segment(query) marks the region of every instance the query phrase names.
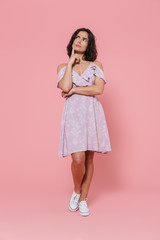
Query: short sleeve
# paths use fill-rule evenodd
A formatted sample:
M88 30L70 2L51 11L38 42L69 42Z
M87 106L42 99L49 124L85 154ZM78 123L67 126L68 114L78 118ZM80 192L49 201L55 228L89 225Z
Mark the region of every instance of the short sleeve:
M96 65L95 69L94 74L95 75L98 77L103 79L104 80L104 84L106 84L106 79L104 73L104 71Z
M65 70L65 65L63 68L62 67L58 73L57 78L57 88L59 88L59 82L62 78L64 76Z

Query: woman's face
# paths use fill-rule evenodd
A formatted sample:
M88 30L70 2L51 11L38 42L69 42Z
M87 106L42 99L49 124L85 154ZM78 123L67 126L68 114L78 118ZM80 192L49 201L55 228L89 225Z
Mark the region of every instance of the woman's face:
M76 36L76 37L72 45L72 48L74 45L75 52L84 53L86 51L88 44L88 39L89 41L88 37L88 33L85 31L80 31Z

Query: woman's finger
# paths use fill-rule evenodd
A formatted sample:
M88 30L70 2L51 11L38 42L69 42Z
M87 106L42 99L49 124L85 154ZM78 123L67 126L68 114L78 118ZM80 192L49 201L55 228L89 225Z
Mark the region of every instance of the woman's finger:
M72 48L72 56L74 53L74 45Z

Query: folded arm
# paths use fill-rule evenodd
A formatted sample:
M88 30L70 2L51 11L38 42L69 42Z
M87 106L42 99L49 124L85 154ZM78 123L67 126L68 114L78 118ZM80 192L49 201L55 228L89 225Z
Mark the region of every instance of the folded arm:
M97 84L89 86L76 87L72 88L73 93L86 95L90 96L91 95L99 95L103 93L103 80L99 80L101 81L96 85Z
M61 94L63 96L61 97L66 97L75 93L76 94L88 95L89 96L98 95L102 94L104 90L105 78L103 72L103 67L101 63L97 61L96 60L96 65L98 65L98 66L102 71L98 70L98 67L97 69L97 74L95 74L94 85L89 86L85 86L73 87L69 89L67 90L69 91L65 91L62 89L63 90Z
M72 89L68 92L67 93L63 91L62 92L62 97L66 97L76 93L76 94L89 95L87 96L99 95L103 93L104 89L104 80L100 78L96 77L95 78L95 84L90 86L84 86L76 87L72 87Z

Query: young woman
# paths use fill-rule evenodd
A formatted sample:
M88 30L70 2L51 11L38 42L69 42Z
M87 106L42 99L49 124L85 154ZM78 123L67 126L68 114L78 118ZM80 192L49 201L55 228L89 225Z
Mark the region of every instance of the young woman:
M108 153L111 149L109 135L106 121L103 109L101 103L96 95L102 94L106 83L102 64L98 61L95 61L97 57L97 53L94 34L89 29L85 28L78 28L73 34L67 47L68 56L70 60L66 63L58 65L57 70L58 78L57 87L62 90L61 96L67 99L66 100L64 106L62 117L60 134L59 153L59 157L64 157L70 154L72 158L71 169L73 177L74 189L68 205L70 211L75 211L79 209L79 214L83 216L89 216L90 211L87 205L87 196L92 178L94 169L93 162L94 152L103 153Z

